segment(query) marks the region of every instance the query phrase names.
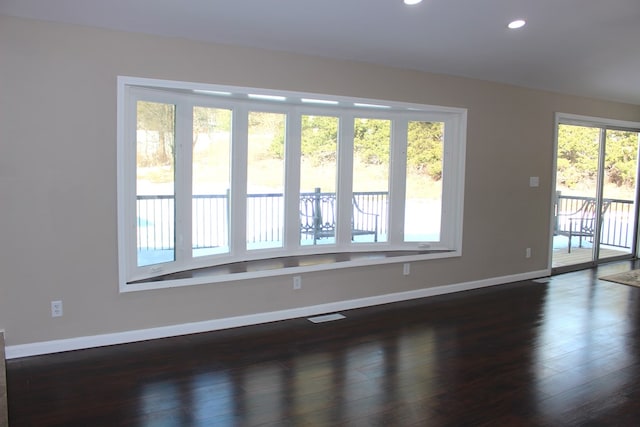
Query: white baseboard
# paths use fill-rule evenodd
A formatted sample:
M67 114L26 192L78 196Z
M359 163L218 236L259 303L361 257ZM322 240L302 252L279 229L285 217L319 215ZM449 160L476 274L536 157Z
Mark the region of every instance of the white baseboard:
M311 316L339 311L378 305L480 288L542 277L550 275L550 270L542 270L512 275L409 291L303 307L291 309L197 322L146 329L72 338L16 345L6 347L6 358L10 359L75 350L155 339L197 333L205 332Z

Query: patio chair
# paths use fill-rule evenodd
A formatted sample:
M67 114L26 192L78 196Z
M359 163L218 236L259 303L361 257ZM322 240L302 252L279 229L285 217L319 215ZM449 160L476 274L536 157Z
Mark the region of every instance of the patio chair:
M556 230L556 234L563 235L568 237L568 253L571 253L572 243L572 237L579 237L579 247L582 247L583 239L591 239L592 242L595 234L597 215L597 205L595 199L585 199L578 209L574 212L564 214L559 212L558 217L558 226ZM601 219L604 215L612 202L604 200L602 206Z
M325 238L334 237L336 233L336 197L335 193L321 193L319 188L313 193L309 193L301 195L300 202L300 233L312 236L314 245L320 239ZM374 243L378 241L378 224L379 214L364 211L358 204L355 197L352 198L353 210L351 224L351 229L352 241L356 236L367 235L372 235L374 239Z

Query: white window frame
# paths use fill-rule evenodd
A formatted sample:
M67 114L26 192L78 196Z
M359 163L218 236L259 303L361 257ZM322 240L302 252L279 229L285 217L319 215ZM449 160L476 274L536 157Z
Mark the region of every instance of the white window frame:
M117 84L118 257L120 291L124 292L217 282L376 264L395 263L461 256L462 241L467 109L293 92L119 76ZM186 129L180 124L192 122L193 105L234 110L232 126L231 211L240 216L246 212L246 163L237 159L246 159L247 124L246 113L250 111L285 113L287 118L285 164L285 230L283 247L257 250L238 249L244 243L246 220L239 219L232 225L229 240L231 247L229 254L193 258L191 244L191 208L180 208L180 200L187 206L191 206L191 149L180 149L181 140L191 141L191 128ZM299 218L300 158L301 115L339 116L338 204L351 205L353 136L354 118L388 119L392 120L390 156L389 208L388 241L373 243L351 243L349 227L339 222L335 244L313 245L299 245L299 224L291 218ZM175 181L176 229L175 262L138 267L136 253L136 160L136 100L176 104L176 169L180 168ZM442 203L440 241L435 242L403 242L407 124L411 121L436 121L445 123L442 183ZM342 252L371 252L386 253L404 250L403 255L356 257L350 261L269 270L153 281L153 277L183 271L231 263L280 257ZM286 101L249 100L247 94L285 97ZM332 105L303 102L303 98L328 100ZM343 220L351 215L348 210L338 208L338 218ZM212 93L227 93L232 95L216 96ZM244 113L236 117L237 111Z

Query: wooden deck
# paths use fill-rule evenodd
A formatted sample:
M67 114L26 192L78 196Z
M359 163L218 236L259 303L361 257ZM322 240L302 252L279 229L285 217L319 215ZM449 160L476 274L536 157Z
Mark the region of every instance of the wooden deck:
M587 263L592 260L592 248L572 248L571 253L567 253L567 248L561 248L553 250L552 268L562 267L572 265ZM629 254L630 250L622 248L618 249L602 248L600 251L600 259L613 258Z

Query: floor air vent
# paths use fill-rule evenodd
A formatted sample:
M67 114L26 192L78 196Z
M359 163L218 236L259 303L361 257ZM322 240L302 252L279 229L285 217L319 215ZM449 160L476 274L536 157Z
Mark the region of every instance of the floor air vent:
M344 315L337 313L333 313L335 314L330 314L312 317L308 318L308 320L314 323L320 323L344 319L345 317Z

